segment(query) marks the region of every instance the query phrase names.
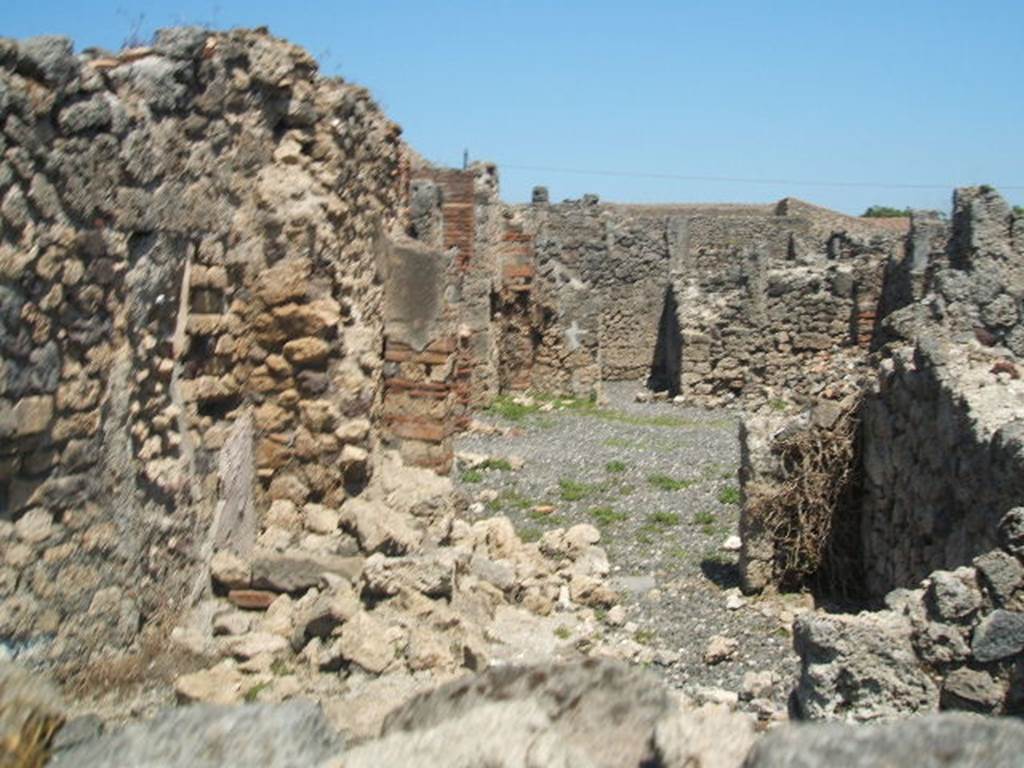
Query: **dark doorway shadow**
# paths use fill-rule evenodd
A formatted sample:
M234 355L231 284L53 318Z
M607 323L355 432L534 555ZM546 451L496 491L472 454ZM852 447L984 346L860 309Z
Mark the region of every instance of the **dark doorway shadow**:
M682 346L682 339L677 312L678 306L672 287L668 286L665 290L662 313L659 321L658 334L649 376L647 383L648 388L656 392L666 391L670 397L676 396L680 390Z

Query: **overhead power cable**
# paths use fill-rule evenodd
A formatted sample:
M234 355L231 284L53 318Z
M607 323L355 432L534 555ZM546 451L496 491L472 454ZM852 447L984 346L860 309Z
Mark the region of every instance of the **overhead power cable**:
M581 175L635 178L722 183L739 183L765 185L802 186L845 188L912 189L926 189L949 190L962 185L952 184L898 183L880 182L804 180L773 178L757 178L691 175L669 173L635 172L608 170L595 170L498 163L498 168L546 173L559 173ZM989 184L999 190L1024 190L1024 185Z

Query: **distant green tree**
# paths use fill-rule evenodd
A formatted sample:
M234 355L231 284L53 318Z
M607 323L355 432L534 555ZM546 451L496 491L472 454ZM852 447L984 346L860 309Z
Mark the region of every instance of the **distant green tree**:
M1024 206L1014 206L1013 211L1015 217L1024 217Z
M862 216L866 218L897 218L908 217L910 214L910 208L898 209L893 207L878 205L873 205L868 208Z

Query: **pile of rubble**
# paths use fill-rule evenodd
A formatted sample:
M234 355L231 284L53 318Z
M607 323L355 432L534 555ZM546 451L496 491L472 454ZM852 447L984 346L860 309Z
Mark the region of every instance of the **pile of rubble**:
M346 691L382 690L378 677L401 680L407 695L465 670L483 670L504 639L490 628L499 610L505 620L529 624L535 617L585 607L610 607L617 599L604 580L609 568L597 529L586 524L550 531L536 543L523 543L505 517L469 523L456 517L456 498L449 480L424 469L405 467L395 455L385 453L368 489L336 510L312 502L299 509L291 501L277 500L262 521L256 547L245 557L227 548L214 553L211 563L211 593L172 634L174 641L203 657L218 661L213 667L181 676L175 684L179 700L227 703L245 700L276 701L304 692L332 696L335 708Z

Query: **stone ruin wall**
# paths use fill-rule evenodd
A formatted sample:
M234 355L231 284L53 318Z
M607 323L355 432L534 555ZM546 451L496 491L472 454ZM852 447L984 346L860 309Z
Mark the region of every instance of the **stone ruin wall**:
M499 393L531 390L597 396L602 381L649 379L656 354L666 352L661 337L668 330L679 337L670 381L690 402L714 405L741 400L758 404L785 395L820 396L819 380L806 374L840 368L853 375L862 369L866 352L873 342L887 264L904 260L906 221L863 221L788 199L774 206L634 206L602 204L594 197L550 205L542 188L531 205L508 205L499 201L496 168L481 163L463 171L421 165L412 170L413 185L435 212L435 241L458 256L462 274L453 286L464 362L459 371L459 400L467 405L485 405ZM471 200L477 213L472 223L465 216Z
M1020 378L1019 336L1024 296L1022 222L993 190L982 187L956 191L951 229L930 215L916 216L905 261L890 265L887 296L896 297L882 323L877 378L861 405L858 461L863 473L857 507L860 555L866 596L885 600L886 610L855 615L814 614L796 624L796 647L803 665L796 697L805 716L816 718L875 719L947 707L993 713L1019 713L1024 703L1024 556L1020 510L1024 502L1024 383ZM774 454L773 435L823 426L815 410L806 422L750 418L742 429L745 495L788 481ZM741 567L745 588L754 591L772 586L775 545L744 507Z
M174 612L205 583L196 565L214 546L246 551L260 534L259 517L273 499L337 504L364 484L380 400L382 319L381 242L398 215L404 168L398 128L382 115L364 89L319 77L309 54L256 30L212 34L196 29L161 32L152 48L73 55L70 40L51 38L0 42L0 549L0 640L38 660L84 660L94 648L102 655L127 646L143 623Z
M918 345L901 347L881 365L876 393L867 399L862 410L862 460L864 471L861 529L867 593L880 597L896 587L913 587L934 570L955 568L996 547L998 522L1009 509L1024 504L1024 421L1019 417L1024 400L1024 385L996 367L1003 358L983 350L969 350L930 339Z
M160 34L152 48L74 56L67 40L0 41L0 525L0 639L31 659L59 661L126 648L144 624L170 615L209 587L201 564L216 549L247 555L264 535L263 518L272 502L334 506L359 493L374 469L377 444L398 447L406 461L448 471L454 433L499 392L529 389L592 395L603 380L643 379L651 372L668 292L676 298L681 392L692 402L762 404L774 397L838 399L863 376L870 347L906 338L935 318L958 343L972 337L999 385L1015 380L1015 362L1024 352L1020 270L1024 225L989 189L958 194L951 238L943 222L919 216L908 239L900 222L865 222L788 199L773 206L614 206L590 198L551 206L542 194L528 207L500 203L495 167L481 163L464 171L434 168L414 158L363 89L319 77L309 55L264 33L175 30ZM991 393L966 395L963 381L945 372L944 352L927 342L889 356L877 394L865 410L865 546L873 592L915 583L936 567L952 568L997 546L996 523L1010 506L1021 504L1019 421L979 424L970 408ZM930 466L942 482L925 480L921 466Z
M880 597L893 588L913 586L935 569L959 566L994 546L996 526L1005 511L1022 503L1019 411L1024 401L1019 369L1022 298L1020 217L1014 217L1003 200L986 187L956 192L952 226L942 224L931 215L915 216L906 257L887 266L883 302L889 301L878 329L876 369L857 414L861 424L858 459L864 478L858 502L867 594ZM801 429L822 429L820 414L812 410L809 415L748 418L742 431L744 464L740 475L749 494L785 484L787 469L778 465L772 437ZM748 590L758 590L772 582L773 545L749 518L744 566Z

